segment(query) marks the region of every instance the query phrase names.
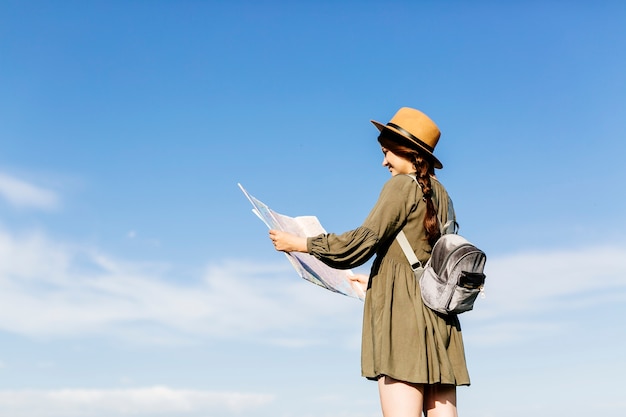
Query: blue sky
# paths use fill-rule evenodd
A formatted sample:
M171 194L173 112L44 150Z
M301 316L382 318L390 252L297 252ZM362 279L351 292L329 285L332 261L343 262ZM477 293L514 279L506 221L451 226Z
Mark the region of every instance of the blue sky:
M3 1L0 13L0 412L11 417L108 417L315 416L371 417L380 415L376 385L360 378L359 351L362 303L316 287L298 278L282 254L276 253L237 183L279 212L289 215L317 215L327 230L341 232L358 226L374 203L387 178L371 119L386 122L400 106L417 107L431 116L443 130L437 153L445 168L437 173L452 195L463 234L487 250L487 297L462 319L472 386L459 389L459 411L464 417L625 415L626 405L621 392L626 338L626 231L624 186L626 145L626 5L622 2L365 1L330 2L94 1Z

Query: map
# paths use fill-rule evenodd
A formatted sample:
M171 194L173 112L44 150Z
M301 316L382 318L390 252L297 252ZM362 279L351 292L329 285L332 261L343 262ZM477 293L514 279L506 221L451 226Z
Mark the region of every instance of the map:
M297 252L284 253L299 275L306 280L334 292L362 300L366 296L357 285L353 285L349 277L353 274L351 270L341 270L333 268L325 264L310 254ZM309 237L326 233L316 216L305 216L291 217L275 212L265 204L248 193L241 184L237 184L253 206L252 212L261 219L269 229L281 230L302 237Z

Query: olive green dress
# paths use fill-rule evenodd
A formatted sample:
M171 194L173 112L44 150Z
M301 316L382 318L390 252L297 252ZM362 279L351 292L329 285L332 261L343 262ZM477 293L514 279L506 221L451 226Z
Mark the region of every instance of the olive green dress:
M431 247L426 240L423 225L426 209L421 187L408 175L396 175L385 184L376 204L362 225L356 229L342 234L325 234L307 239L308 252L332 267L346 269L361 265L376 254L370 275L364 309L362 340L362 375L370 379L376 379L383 375L411 383L469 385L470 381L466 365L460 324L456 315L443 316L423 305L419 285L405 256L394 236L403 229L419 260L424 264L430 256ZM447 192L441 184L432 178L433 198L443 223L447 222Z

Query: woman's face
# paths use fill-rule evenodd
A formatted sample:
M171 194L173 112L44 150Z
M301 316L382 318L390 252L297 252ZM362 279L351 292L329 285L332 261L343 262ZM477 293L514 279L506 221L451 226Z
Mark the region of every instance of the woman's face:
M400 174L407 174L415 172L415 168L412 162L405 158L397 155L391 151L383 147L381 147L384 157L382 164L385 167L387 167L393 177L394 176Z

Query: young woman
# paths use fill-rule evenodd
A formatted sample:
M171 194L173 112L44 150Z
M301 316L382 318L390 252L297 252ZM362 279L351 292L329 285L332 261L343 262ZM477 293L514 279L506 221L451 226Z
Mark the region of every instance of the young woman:
M376 204L360 227L342 234L327 234L306 238L299 237L275 230L269 231L276 250L307 252L333 267L346 269L359 266L375 255L369 278L356 276L355 281L366 288L362 338L362 375L378 382L383 417L418 417L423 412L429 417L457 417L456 400L456 386L470 384L466 365L460 325L456 315L443 316L423 305L418 283L404 253L395 238L400 229L404 231L419 260L424 263L429 259L432 247L440 235L440 219L444 224L448 221L447 191L434 177L434 168L442 168L442 163L432 154L440 136L439 128L427 115L415 109L401 108L386 125L372 121L380 132L378 139L384 156L383 164L393 176L384 186ZM410 175L415 175L417 184Z

